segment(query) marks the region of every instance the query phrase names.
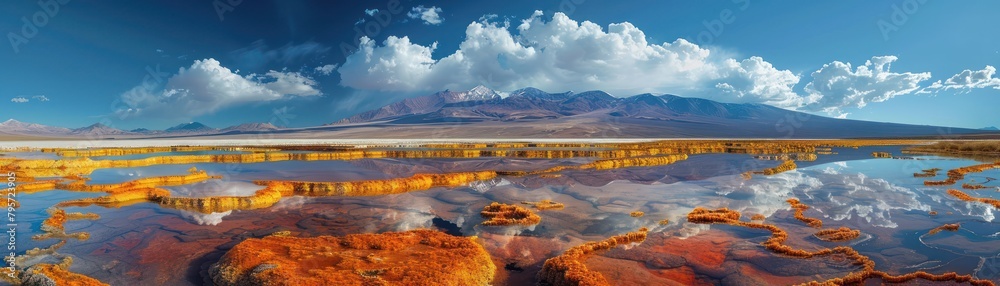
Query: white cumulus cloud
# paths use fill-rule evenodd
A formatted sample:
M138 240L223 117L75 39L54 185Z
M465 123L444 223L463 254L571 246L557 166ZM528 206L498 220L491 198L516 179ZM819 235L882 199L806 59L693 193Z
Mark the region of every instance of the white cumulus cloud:
M930 73L893 72L890 64L898 59L894 56L878 56L855 68L849 63L834 61L813 72L811 81L801 88L802 75L778 68L761 57L733 58L682 39L660 43L650 42L642 30L628 22L610 24L605 27L589 21L578 22L561 13L555 13L550 21L543 20L543 12L537 11L514 28L508 22L494 23L491 17L485 17L467 26L464 39L456 51L436 59L432 55L438 47L437 42L426 45L415 43L408 37L389 36L382 44L368 37L361 37L359 48L337 70L341 75L341 84L355 89L381 91L437 91L446 89L463 90L479 85L505 91L529 87L555 92L568 91L603 90L619 96L627 96L645 92L678 94L735 103L762 103L784 108L844 115L843 108L864 108L868 103L886 101L896 96L914 93L921 89L921 82L930 79Z
M425 24L430 25L437 25L441 24L445 20L438 14L442 13L442 9L434 6L430 7L426 7L422 6L413 7L411 11L407 13L407 17L414 19L421 19Z
M43 95L35 95L37 96L32 96L32 99L39 100L37 101L45 102L50 101L50 100L47 96Z
M337 65L335 64L326 64L328 65L319 66L314 68L314 71L319 73L323 75L329 75L336 69Z
M600 89L625 95L643 92L678 92L733 101L766 103L793 108L809 103L810 98L791 92L800 76L786 70L779 70L758 56L743 60L714 57L711 51L682 39L661 43L649 43L643 31L628 22L609 25L606 29L590 21L578 22L561 13L556 13L550 21L543 21L541 12L535 12L530 18L523 20L513 34L507 23L493 23L486 17L467 26L464 40L457 51L440 59L432 59L432 53L437 47L436 43L425 46L411 42L409 38L391 36L380 45L370 38L363 37L358 51L348 57L338 70L342 78L342 85L359 89L389 91L427 91L468 88L480 84L503 90L511 90L530 86L552 91Z
M13 99L12 97L10 101L14 103L26 103L30 101L28 98L22 97L14 97Z
M988 64L984 69L975 71L969 70L967 69L951 77L943 82L941 81L937 81L927 88L930 90L945 90L956 89L968 91L973 89L986 88L1000 89L1000 78L994 77L996 73L996 68Z
M818 100L810 105L806 109L817 111L821 110L830 113L840 113L844 108L851 107L863 108L870 102L884 102L896 96L914 93L920 89L920 83L931 78L930 72L916 73L899 73L891 71L891 64L899 58L895 56L876 56L853 69L851 64L835 61L812 73L813 80L805 86L805 91Z
M216 111L220 109L253 102L263 102L298 96L312 96L321 95L314 80L296 72L270 71L262 75L253 74L242 76L221 65L220 61L211 58L196 61L188 68L180 68L178 73L168 78L162 90L143 85L137 86L121 95L121 101L128 107L115 111L122 117L135 116L192 117Z

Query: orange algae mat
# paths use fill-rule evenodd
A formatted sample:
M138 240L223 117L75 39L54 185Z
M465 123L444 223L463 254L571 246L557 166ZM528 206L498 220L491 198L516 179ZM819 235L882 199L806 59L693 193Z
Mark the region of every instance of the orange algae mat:
M839 246L832 248L825 248L813 251L793 248L785 244L789 233L775 225L741 221L741 213L725 208L713 210L698 207L691 211L687 217L689 222L703 224L724 224L771 231L771 237L761 244L767 249L773 252L791 257L804 258L825 257L837 254L854 261L854 265L860 265L863 269L856 270L843 277L835 278L823 281L812 281L805 284L812 285L848 285L863 284L867 279L878 278L884 282L895 283L909 282L914 280L935 281L950 281L962 283L967 282L973 285L996 285L989 280L977 279L969 275L958 275L955 271L936 275L921 270L905 274L893 275L883 271L875 270L875 261L848 246ZM797 202L790 202L793 206L797 205Z
M210 269L211 279L216 285L328 285L332 281L336 281L336 285L425 285L429 280L441 285L487 285L492 281L496 268L485 249L472 238L452 236L438 231L428 230L405 231L376 234L353 234L342 237L325 236L305 238L272 235L258 239L248 239L238 244L223 256L221 260Z

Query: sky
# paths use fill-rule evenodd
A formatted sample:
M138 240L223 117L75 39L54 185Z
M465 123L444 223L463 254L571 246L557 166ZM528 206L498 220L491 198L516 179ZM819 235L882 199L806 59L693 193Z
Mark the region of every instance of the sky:
M406 98L446 90L465 90L480 85L507 92L528 86L551 92L603 90L620 97L649 92L703 98L732 103L759 103L826 116L863 120L973 128L1000 126L1000 83L995 66L1000 66L999 1L964 1L960 4L929 0L764 1L760 0L678 1L521 0L489 1L382 0L372 1L255 1L245 0L99 1L44 0L40 1L5 1L0 12L0 30L8 41L0 46L0 118L74 128L99 122L122 129L161 129L193 120L218 128L249 122L270 122L279 126L300 127L321 125Z

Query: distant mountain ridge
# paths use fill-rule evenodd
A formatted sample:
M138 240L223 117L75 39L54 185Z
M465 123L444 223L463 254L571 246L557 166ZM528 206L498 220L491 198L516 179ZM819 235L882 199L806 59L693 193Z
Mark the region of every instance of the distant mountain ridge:
M132 134L132 132L120 130L115 128L109 127L101 123L95 123L95 124L85 127L71 130L70 134L79 135L97 136L112 135L121 135Z
M360 125L405 127L403 126L435 126L448 129L434 132L440 136L472 136L485 133L505 136L504 132L520 137L638 137L653 138L676 137L697 137L814 138L893 137L906 136L940 136L981 133L985 130L901 124L830 118L793 111L762 104L745 104L723 103L701 98L690 98L667 94L657 95L647 93L626 97L616 97L601 91L551 93L529 87L511 92L506 97L480 86L466 92L447 91L406 99L326 125L332 127L343 126L347 128ZM465 132L461 129L478 129L482 131Z
M115 136L135 137L162 136L176 136L207 135L225 133L266 132L282 129L269 123L246 123L232 126L222 129L213 128L198 122L183 123L163 130L152 130L144 128L138 128L126 131L108 126L102 123L97 123L84 127L73 129L21 122L13 119L0 123L0 134L21 135L53 137L76 137L99 138L109 138Z
M501 98L500 94L483 86L478 86L468 91L464 91L456 92L447 90L430 95L410 98L388 105L347 118L341 120L333 124L344 123L354 123L369 122L395 118L400 116L426 113L438 110L449 104L473 102L491 100Z
M272 131L280 129L276 126L270 123L245 123L234 126L230 126L219 131L222 133L241 132L251 132Z
M281 138L341 138L368 139L391 138L401 139L414 138L430 139L453 138L745 138L842 138L901 137L948 138L960 135L999 137L997 130L957 128L877 122L832 118L783 109L763 104L737 104L665 94L660 95L647 93L626 97L616 97L603 91L550 93L530 87L503 94L480 85L467 91L446 90L428 95L405 99L322 126L302 128L284 129L269 123L246 123L219 129L197 122L184 123L160 131L141 128L125 131L100 124L74 129L47 126L10 120L0 123L0 134L25 135L49 137L130 138L184 137L195 136L222 136L233 138L248 134L268 133L281 134Z

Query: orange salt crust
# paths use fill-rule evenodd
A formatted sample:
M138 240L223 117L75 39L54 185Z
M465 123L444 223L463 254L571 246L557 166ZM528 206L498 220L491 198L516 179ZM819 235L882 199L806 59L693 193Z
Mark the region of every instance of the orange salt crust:
M975 202L979 202L991 205L995 208L1000 209L1000 200L996 199L988 198L979 198L973 197L965 193L958 190L952 189L948 189L947 193L961 200L966 201Z
M485 207L480 213L482 217L488 219L482 223L482 225L489 226L498 226L521 225L530 226L540 223L541 217L527 209L516 205L504 204L494 202Z
M955 223L951 224L946 224L935 228L930 230L927 235L931 235L939 233L939 232L944 230L951 231L958 231L960 227L960 223Z
M226 253L209 271L212 281L218 285L329 285L333 280L339 285L426 285L431 282L442 285L487 285L492 281L496 268L485 249L472 238L452 236L438 231L428 230L416 230L405 232L393 232L378 234L352 234L341 237L325 236L306 238L275 236L248 239L238 244Z
M930 211L928 214L932 216L936 215L939 213L935 211Z
M108 196L75 200L60 203L59 206L79 206L98 205L108 207L116 207L137 202L153 202L165 207L195 211L206 213L265 208L274 205L283 197L292 196L372 196L401 193L438 187L451 187L465 185L471 182L495 178L497 173L490 171L471 172L436 174L417 174L411 177L380 180L372 180L345 182L310 182L288 181L255 181L254 183L266 187L247 197L239 197L227 196L196 198L172 197L170 192L157 186L151 187L142 186L109 189Z
M873 152L872 155L873 157L878 158L891 158L893 157L891 153L887 152Z
M767 218L762 214L754 214L751 218L751 220L760 221L764 220Z
M925 181L923 185L930 186L946 186L953 185L960 180L964 179L966 174L983 172L990 169L1000 168L1000 160L998 162L968 166L950 170L946 174L949 178L939 181Z
M769 175L775 175L784 172L793 170L797 168L797 165L791 160L784 160L781 164L777 166L772 168L768 168L760 171L750 171L742 173L741 175L743 178L748 180L751 179L753 174Z
M81 213L66 213L64 210L57 208L49 210L50 217L43 221L40 229L44 232L31 237L36 240L41 240L53 238L57 238L61 239L72 238L79 240L85 240L89 239L89 233L85 232L80 232L69 234L65 233L64 225L67 220L79 220L83 219L94 220L101 218L98 214L89 213L85 214Z
M669 224L669 220L667 219L663 219L658 222L659 225L667 225Z
M892 275L880 270L875 270L875 262L868 257L861 254L851 247L847 246L841 246L810 251L799 249L794 249L784 244L788 237L787 232L774 225L739 221L740 216L738 212L724 208L713 210L697 207L688 214L688 221L694 223L701 223L708 224L717 223L766 230L772 233L771 237L762 243L767 249L780 254L800 258L809 258L830 256L836 254L840 254L853 261L857 265L861 265L862 269L849 273L845 276L822 281L810 281L804 285L847 285L862 284L866 279L877 278L887 283L901 283L919 279L930 281L949 281L961 283L967 282L973 285L995 285L992 281L974 278L970 275L958 275L955 271L937 275L922 271L898 275Z
M841 227L836 229L826 229L818 231L813 235L820 239L826 241L847 241L855 239L860 237L861 231L852 229L845 227Z
M637 231L615 236L599 242L590 242L571 248L560 255L546 260L541 270L538 275L539 282L554 286L571 285L611 285L603 276L600 272L590 271L584 263L586 259L594 255L598 252L611 249L621 245L625 245L633 243L640 243L646 239L648 231L646 228L642 228Z
M632 213L631 211L629 215L632 217L638 218L644 216L644 212L640 211L633 211Z
M932 177L937 176L938 172L942 170L939 168L933 168L931 169L927 169L923 170L919 173L914 173L913 176L917 178L930 177Z
M555 210L562 209L566 206L564 204L556 202L546 199L547 200L542 200L538 202L521 202L524 204L530 205L539 210Z
M66 269L70 266L66 264L64 259L64 263L56 264L37 264L29 268L23 275L26 279L20 282L23 285L44 285L48 280L59 286L86 286L109 285L91 277L84 275L70 272ZM71 258L67 257L68 261L72 262Z
M804 211L810 208L809 206L801 203L796 199L792 198L787 201L795 211L794 216L797 219L805 223L809 226L816 228L822 227L822 221L818 219L804 216Z
M975 184L963 183L962 186L963 189L975 190L982 189L990 188L990 187L982 185L983 184Z

